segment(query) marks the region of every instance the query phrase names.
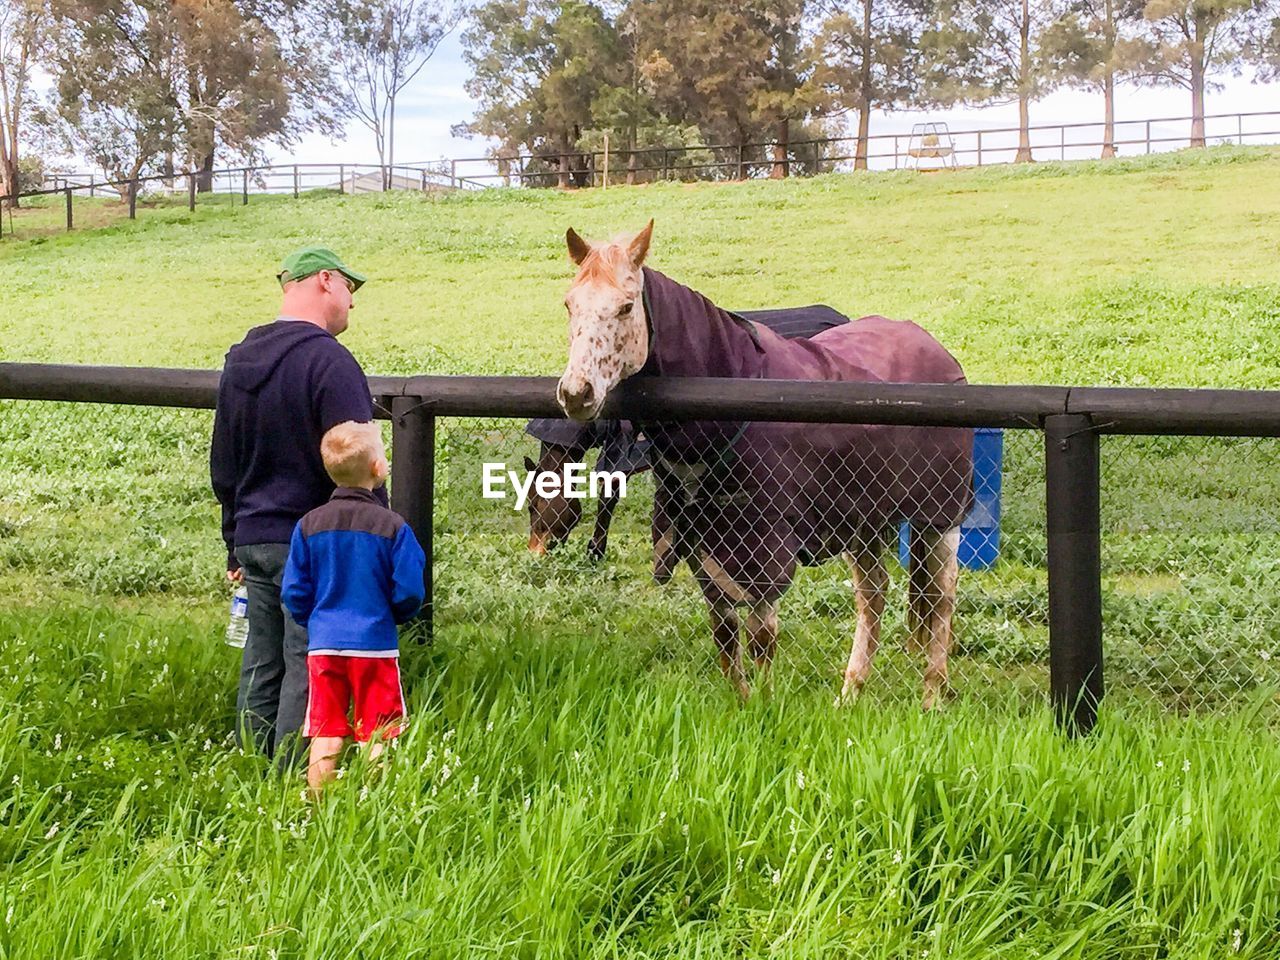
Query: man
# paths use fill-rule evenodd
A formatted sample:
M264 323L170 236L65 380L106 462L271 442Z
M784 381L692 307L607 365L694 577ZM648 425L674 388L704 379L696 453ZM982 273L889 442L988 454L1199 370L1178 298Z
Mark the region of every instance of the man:
M242 744L246 736L262 751L289 767L302 753L298 738L307 703L307 636L281 604L280 586L294 526L305 513L327 502L335 487L321 461L321 439L330 428L345 421L370 422L374 416L367 380L358 362L335 338L347 328L354 293L367 279L347 266L329 249L309 246L286 257L277 276L283 290L282 308L277 321L251 329L242 342L229 349L219 385L210 458L212 485L222 507L222 533L228 550L227 579L247 584L249 631L243 654L237 701L238 726ZM385 506L385 489L378 492Z

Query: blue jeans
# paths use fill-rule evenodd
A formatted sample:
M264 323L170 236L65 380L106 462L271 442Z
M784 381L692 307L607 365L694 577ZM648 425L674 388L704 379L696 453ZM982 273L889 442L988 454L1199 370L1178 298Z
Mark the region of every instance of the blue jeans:
M270 543L238 547L235 551L248 593L248 636L244 647L237 701L238 734L241 745L247 747L246 738L269 757L275 757L281 766L292 766L302 755L301 729L306 712L308 687L306 630L296 623L281 601L281 583L289 545Z

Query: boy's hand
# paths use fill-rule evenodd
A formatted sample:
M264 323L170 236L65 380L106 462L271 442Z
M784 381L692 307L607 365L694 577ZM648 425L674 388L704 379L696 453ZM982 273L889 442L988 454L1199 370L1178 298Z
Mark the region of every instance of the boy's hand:
M242 568L237 568L236 570L227 570L227 580L232 583L241 583L243 578Z

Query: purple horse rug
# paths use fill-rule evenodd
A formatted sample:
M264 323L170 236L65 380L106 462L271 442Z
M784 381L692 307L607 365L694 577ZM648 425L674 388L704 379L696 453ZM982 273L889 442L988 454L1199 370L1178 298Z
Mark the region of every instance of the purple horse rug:
M759 422L642 423L642 428L676 534L678 555L701 560L702 568L722 571L722 581L752 600L775 600L789 586L798 563L818 563L858 544L884 543L900 521L942 530L958 525L972 499L972 430L966 428ZM931 336L914 323L870 316L825 329L808 339L786 339L763 324L719 308L703 296L649 268L644 268L644 303L650 329L649 359L639 375L674 377L720 377L889 383L964 383L958 362Z

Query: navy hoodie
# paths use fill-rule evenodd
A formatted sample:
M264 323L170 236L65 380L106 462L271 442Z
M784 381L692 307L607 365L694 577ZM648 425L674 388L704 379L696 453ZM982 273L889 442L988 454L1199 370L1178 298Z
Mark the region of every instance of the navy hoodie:
M289 543L296 522L307 512L327 502L335 487L323 466L319 446L326 430L347 420L366 422L374 418L366 376L355 359L327 330L309 322L280 320L250 330L243 341L228 350L219 385L210 458L212 486L222 506L222 534L228 550L228 570L240 567L234 556L235 547L265 543ZM379 502L386 503L385 489L379 489Z

